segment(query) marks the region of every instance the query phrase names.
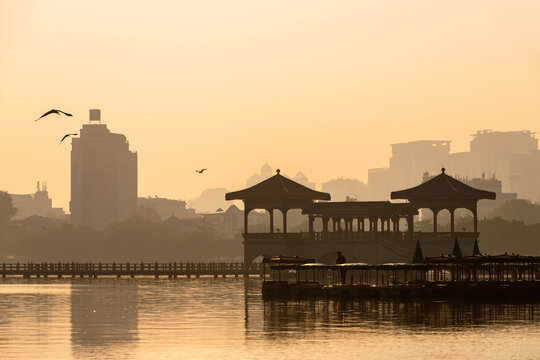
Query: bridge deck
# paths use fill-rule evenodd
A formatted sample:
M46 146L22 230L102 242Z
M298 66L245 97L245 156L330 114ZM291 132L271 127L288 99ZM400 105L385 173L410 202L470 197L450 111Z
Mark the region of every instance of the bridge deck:
M2 263L0 266L0 277L13 276L21 276L28 278L33 276L38 277L83 277L114 276L118 277L125 276L135 277L136 276L153 276L157 278L160 276L167 276L172 279L181 276L190 277L211 276L215 277L261 275L263 274L263 265L259 263L248 264L247 266L239 262L189 262L185 263L181 262L157 263L113 263L58 263Z

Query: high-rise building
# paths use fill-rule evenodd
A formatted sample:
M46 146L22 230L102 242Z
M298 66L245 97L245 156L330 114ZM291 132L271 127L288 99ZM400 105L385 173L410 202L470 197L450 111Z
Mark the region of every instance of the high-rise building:
M97 229L101 229L111 222L122 221L133 215L137 206L137 153L129 150L129 143L124 135L110 132L106 125L101 123L100 111L90 110L90 124L84 124L80 132L80 137L72 139L71 166L71 197L70 206L72 223L76 226L86 225Z
M428 141L416 141L396 144L392 144L392 155L389 168L368 169L368 198L384 198L393 189L410 187L421 181L423 172L438 173L443 166L457 176L463 178L480 179L481 177L496 178L502 183L502 192L517 193L517 197L538 201L540 197L538 174L540 174L540 153L538 149L538 140L530 130L516 131L505 131L477 130L470 142L470 151L454 153L450 153L450 141L446 140Z
M473 137L470 143L471 168L461 170L461 173L470 176L479 177L482 173L493 174L502 181L503 187L505 191L517 192L520 198L522 196L523 190L519 185L513 186L511 179L513 157L527 155L538 150L538 139L535 138L534 133L528 130L522 131L509 131L505 132L485 130L479 130Z

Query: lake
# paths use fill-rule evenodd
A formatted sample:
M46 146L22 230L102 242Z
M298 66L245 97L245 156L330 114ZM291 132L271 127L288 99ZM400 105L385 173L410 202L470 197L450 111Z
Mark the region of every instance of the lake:
M8 279L0 279L0 358L13 359L160 359L177 358L188 359L429 359L540 359L540 304L481 304L440 302L358 301L310 300L304 301L262 301L260 289L262 283L259 279L223 278L179 279L174 280L146 278L132 279Z

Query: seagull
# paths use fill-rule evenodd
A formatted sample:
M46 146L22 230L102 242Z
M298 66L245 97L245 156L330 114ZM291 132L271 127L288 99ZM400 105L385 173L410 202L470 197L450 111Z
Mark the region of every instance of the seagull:
M54 109L52 109L44 114L39 118L34 121L37 121L46 116L54 113L60 115L61 113L67 116L73 116L73 115L60 110Z
M79 135L76 133L71 133L73 134L68 134L64 135L59 144L60 145L67 137Z
M200 170L195 170L196 172L201 174L206 170L208 169L204 168Z

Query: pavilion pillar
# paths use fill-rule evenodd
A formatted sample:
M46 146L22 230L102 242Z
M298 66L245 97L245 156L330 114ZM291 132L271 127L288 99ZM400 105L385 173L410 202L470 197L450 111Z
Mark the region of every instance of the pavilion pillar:
M455 209L451 208L453 209L449 209L450 211L450 215L451 239L454 239L455 235Z
M322 219L323 227L322 232L323 230L323 236L324 240L328 240L328 226L329 218L325 216L323 216Z
M437 217L439 210L440 209L432 208L433 216L433 228L434 236L437 237Z
M287 233L287 215L288 209L284 209L286 208L282 209L283 221L283 233Z
M270 233L273 233L274 231L274 213L273 209L267 209L268 213L269 211L270 219L270 224L269 222L270 228Z
M414 221L413 215L408 215L407 218L407 222L409 237L411 239L413 239L414 231L414 224L413 219Z
M244 206L244 239L247 240L248 230L248 216L251 209L249 209L245 204Z
M314 216L313 214L309 214L308 216L309 220L309 235L312 240L314 239Z
M477 203L475 203L473 209L472 208L474 223L473 229L474 227L474 232L477 233L478 231L478 216L477 207Z

